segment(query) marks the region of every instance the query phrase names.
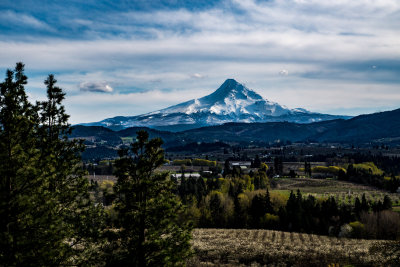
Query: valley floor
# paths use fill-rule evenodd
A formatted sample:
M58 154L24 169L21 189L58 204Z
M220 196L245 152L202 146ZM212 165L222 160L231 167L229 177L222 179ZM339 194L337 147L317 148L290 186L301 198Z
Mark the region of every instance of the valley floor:
M291 190L295 192L298 188L304 196L311 195L317 198L323 198L334 197L338 203L352 204L353 206L356 197L361 198L364 193L368 201L376 201L380 200L383 201L385 195L390 196L394 210L400 207L400 193L390 193L384 190L375 188L371 186L358 184L332 179L322 179L300 178L280 178L278 179L273 179L275 186L271 188L271 192L277 192L289 196Z
M193 247L195 251L195 256L188 261L188 266L400 266L400 246L399 242L378 240L366 240L330 237L299 233L284 232L269 230L218 229L195 229L193 232Z

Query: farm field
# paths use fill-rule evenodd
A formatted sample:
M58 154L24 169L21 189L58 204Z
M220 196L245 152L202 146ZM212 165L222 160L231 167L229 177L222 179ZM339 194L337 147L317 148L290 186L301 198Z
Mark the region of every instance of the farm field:
M374 201L383 200L385 195L387 195L391 198L393 206L400 206L400 194L396 193L391 193L369 186L351 183L349 182L341 181L330 179L321 179L299 178L281 178L275 179L276 185L272 190L289 196L291 190L295 191L299 188L303 196L312 195L318 198L325 197L327 198L331 196L335 197L339 203L350 203L354 204L355 199L357 196L361 199L362 194L365 193L367 200Z
M187 266L330 266L400 266L400 253L399 244L394 241L371 240L349 239L298 233L293 233L268 230L219 229L195 229L193 232L193 247L196 255L188 262Z

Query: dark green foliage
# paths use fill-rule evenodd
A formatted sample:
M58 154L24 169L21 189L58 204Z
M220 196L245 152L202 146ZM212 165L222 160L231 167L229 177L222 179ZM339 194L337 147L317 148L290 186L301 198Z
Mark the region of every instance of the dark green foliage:
M222 201L222 194L218 192L213 192L210 197L209 206L212 221L211 223L213 227L218 227L222 228L226 223L225 217L223 204Z
M197 178L189 177L188 179L184 178L184 173L182 173L180 186L179 184L178 189L178 191L180 196L183 203L187 203L187 200L189 196L194 196L196 199L198 204L200 202L207 193L207 189L206 184L203 178Z
M289 173L289 177L294 178L296 178L297 175L295 171L294 170L290 170Z
M355 200L354 211L355 215L358 217L362 210L361 205L361 203L358 197L357 196Z
M119 230L111 235L109 240L111 245L106 263L111 266L117 265L124 266L163 266L183 264L185 259L190 253L190 248L191 228L187 222L182 222L179 217L183 212L183 206L172 192L175 184L168 177L168 173L159 173L154 171L164 163L164 154L161 148L162 142L159 138L148 140L148 133L140 130L137 134L137 141L131 145L129 149L120 150L120 159L116 160L116 174L118 181L115 188L117 197L116 204L116 209L119 215L118 220Z
M301 221L302 207L301 202L302 198L299 190L297 196L291 191L289 198L287 202L286 207L287 221L289 230L292 230L297 231L301 229Z
M274 160L274 167L275 173L279 175L283 173L283 159L280 157L275 157Z
M236 195L234 199L234 220L233 224L234 228L246 228L248 227L249 215L247 209L240 200L240 196L238 195Z
M365 192L362 196L361 205L360 207L361 211L368 212L369 210L369 205L366 199L365 194Z
M41 215L48 214L43 205L47 202L45 194L41 200L38 195L42 194L41 186L44 178L40 174L37 163L41 153L35 148L38 146L36 136L38 122L37 109L28 102L24 87L27 82L27 78L24 74L24 67L23 63L18 63L14 71L8 70L5 81L1 84L0 113L0 177L1 181L0 196L0 223L1 233L0 240L1 244L0 255L1 266L15 265L30 261L37 262L36 257L36 236L41 236L47 225L35 216L35 213ZM43 255L44 259L49 255ZM41 202L36 204L37 200Z
M81 160L76 156L83 148L79 141L68 141L69 126L62 102L64 98L64 94L61 89L55 86L56 81L51 74L46 81L48 100L34 105L29 103L26 95L24 86L27 82L27 78L24 74L24 65L18 62L14 71L8 71L5 81L1 84L0 107L0 216L1 220L0 224L0 265L9 266L47 266L71 264L89 264L95 255L90 252L99 231L101 210L94 207L89 200L87 189L87 181L78 165Z
M384 178L384 173L380 170L373 172L371 168L356 168L353 164L349 164L347 168L347 173L342 172L344 171L339 171L338 176L339 180L351 181L351 182L369 185L387 190L391 192L396 192L397 188L400 187L400 179L397 178L392 174L390 179L388 180ZM362 155L351 155L358 161L364 159L374 159L379 163L387 170L394 170L398 171L397 168L390 166L390 164L398 165L398 161L394 158L382 157L383 156L373 157L366 157ZM362 162L361 166L362 165L366 166L371 165L371 167L377 168L374 163L370 162Z
M257 194L257 195L253 197L250 209L250 213L252 217L253 223L253 228L257 228L262 225L260 225L260 219L267 213L273 213L273 208L270 199L269 191L267 190L265 194Z
M101 145L97 145L94 147L89 147L83 152L82 153L82 160L87 161L96 161L104 159L113 159L117 157L118 155L117 149L106 146Z
M260 168L261 166L261 161L258 154L257 154L253 162L252 163L252 167L255 168Z
M304 170L305 174L309 176L310 178L312 173L311 165L310 163L306 161L304 164Z
M392 209L392 202L389 196L385 195L384 197L383 204L383 210L388 210Z
M255 190L260 189L267 189L269 185L269 180L265 171L259 170L260 171L256 171L253 175L253 180L254 188Z

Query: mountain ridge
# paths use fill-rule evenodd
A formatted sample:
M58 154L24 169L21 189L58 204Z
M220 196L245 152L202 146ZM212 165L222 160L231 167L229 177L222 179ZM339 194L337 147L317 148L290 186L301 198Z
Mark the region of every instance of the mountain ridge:
M265 122L286 121L300 123L306 123L329 120L340 118L349 118L349 116L341 116L311 112L302 108L290 109L285 106L279 104L265 99L259 94L233 79L227 79L217 90L210 94L200 98L191 100L156 111L136 116L118 116L106 119L99 122L80 124L90 126L103 126L114 130L118 130L131 127L147 127L155 129L178 132L184 130L197 128L206 126L219 125L229 122Z
M173 133L165 131L160 131L146 127L134 127L119 131L112 131L104 127L86 126L74 126L73 135L71 138L83 138L87 140L100 140L102 145L104 140L110 145L115 144L115 139L120 138L119 142L121 145L123 137L128 137L135 138L137 130L143 129L148 131L151 138L159 137L164 140L166 148L175 146L179 146L191 143L205 142L208 143L212 142L245 143L249 144L262 143L273 143L279 140L284 140L294 142L303 142L338 143L356 145L387 144L400 145L400 109L395 110L363 115L357 116L349 120L340 119L303 124L288 122L244 123L233 122L215 126L210 126Z

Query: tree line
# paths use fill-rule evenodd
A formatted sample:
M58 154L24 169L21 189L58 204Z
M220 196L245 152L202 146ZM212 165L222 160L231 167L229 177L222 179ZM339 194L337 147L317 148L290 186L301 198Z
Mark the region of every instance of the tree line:
M24 72L24 63L17 63L14 70L7 70L5 80L0 85L0 266L7 266L136 266L183 265L190 253L191 224L183 217L184 209L179 199L172 193L173 184L166 173L155 173L155 169L164 163L164 154L161 148L162 141L158 139L149 140L147 132L138 132L137 142L119 152L119 158L115 162L118 180L114 187L112 200L115 217L113 224L109 224L109 212L102 204L95 201L90 191L91 186L86 177L87 171L82 168L80 155L84 148L82 141L69 139L71 128L63 103L66 94L58 86L54 75L49 75L44 83L47 88L47 100L34 103L29 101L25 88L28 79Z
M311 195L303 196L300 190L296 192L291 191L288 198L278 192L269 191L269 183L259 183L260 180L269 181L264 171L257 171L250 175L230 176L223 178L191 179L185 179L182 183L177 185L177 190L182 200L188 207L187 214L194 222L196 227L203 228L226 228L269 229L327 235L366 238L396 239L400 237L399 214L391 211L392 203L390 197L386 195L383 200L368 201L364 193L361 198L356 197L354 204L340 202L335 197L317 198ZM344 226L351 226L351 231L346 231Z
M239 167L224 166L224 177L215 173L205 177L174 180L166 173L156 171L165 161L161 138L149 139L148 133L139 131L135 142L120 150L114 165L106 165L114 170L118 182L101 187L89 182L86 177L88 171L96 171L92 166L83 167L80 156L84 148L83 142L69 138L71 128L63 103L66 94L58 86L54 75L49 75L44 82L47 89L47 100L34 103L29 101L25 88L27 81L23 63L17 63L15 69L7 71L5 80L0 85L0 266L57 266L61 265L106 266L150 266L183 265L192 252L190 247L191 231L193 227L240 228L261 228L338 235L350 235L356 237L397 238L399 233L395 228L399 220L390 210L392 201L386 196L383 202L369 202L364 198L356 200L354 205L339 204L335 198L317 199L312 196L303 197L300 191L290 193L288 198L269 190L271 173L282 171L282 161L276 161L273 172L257 158L252 165L258 169L245 175ZM346 178L353 180L362 175L347 169Z

